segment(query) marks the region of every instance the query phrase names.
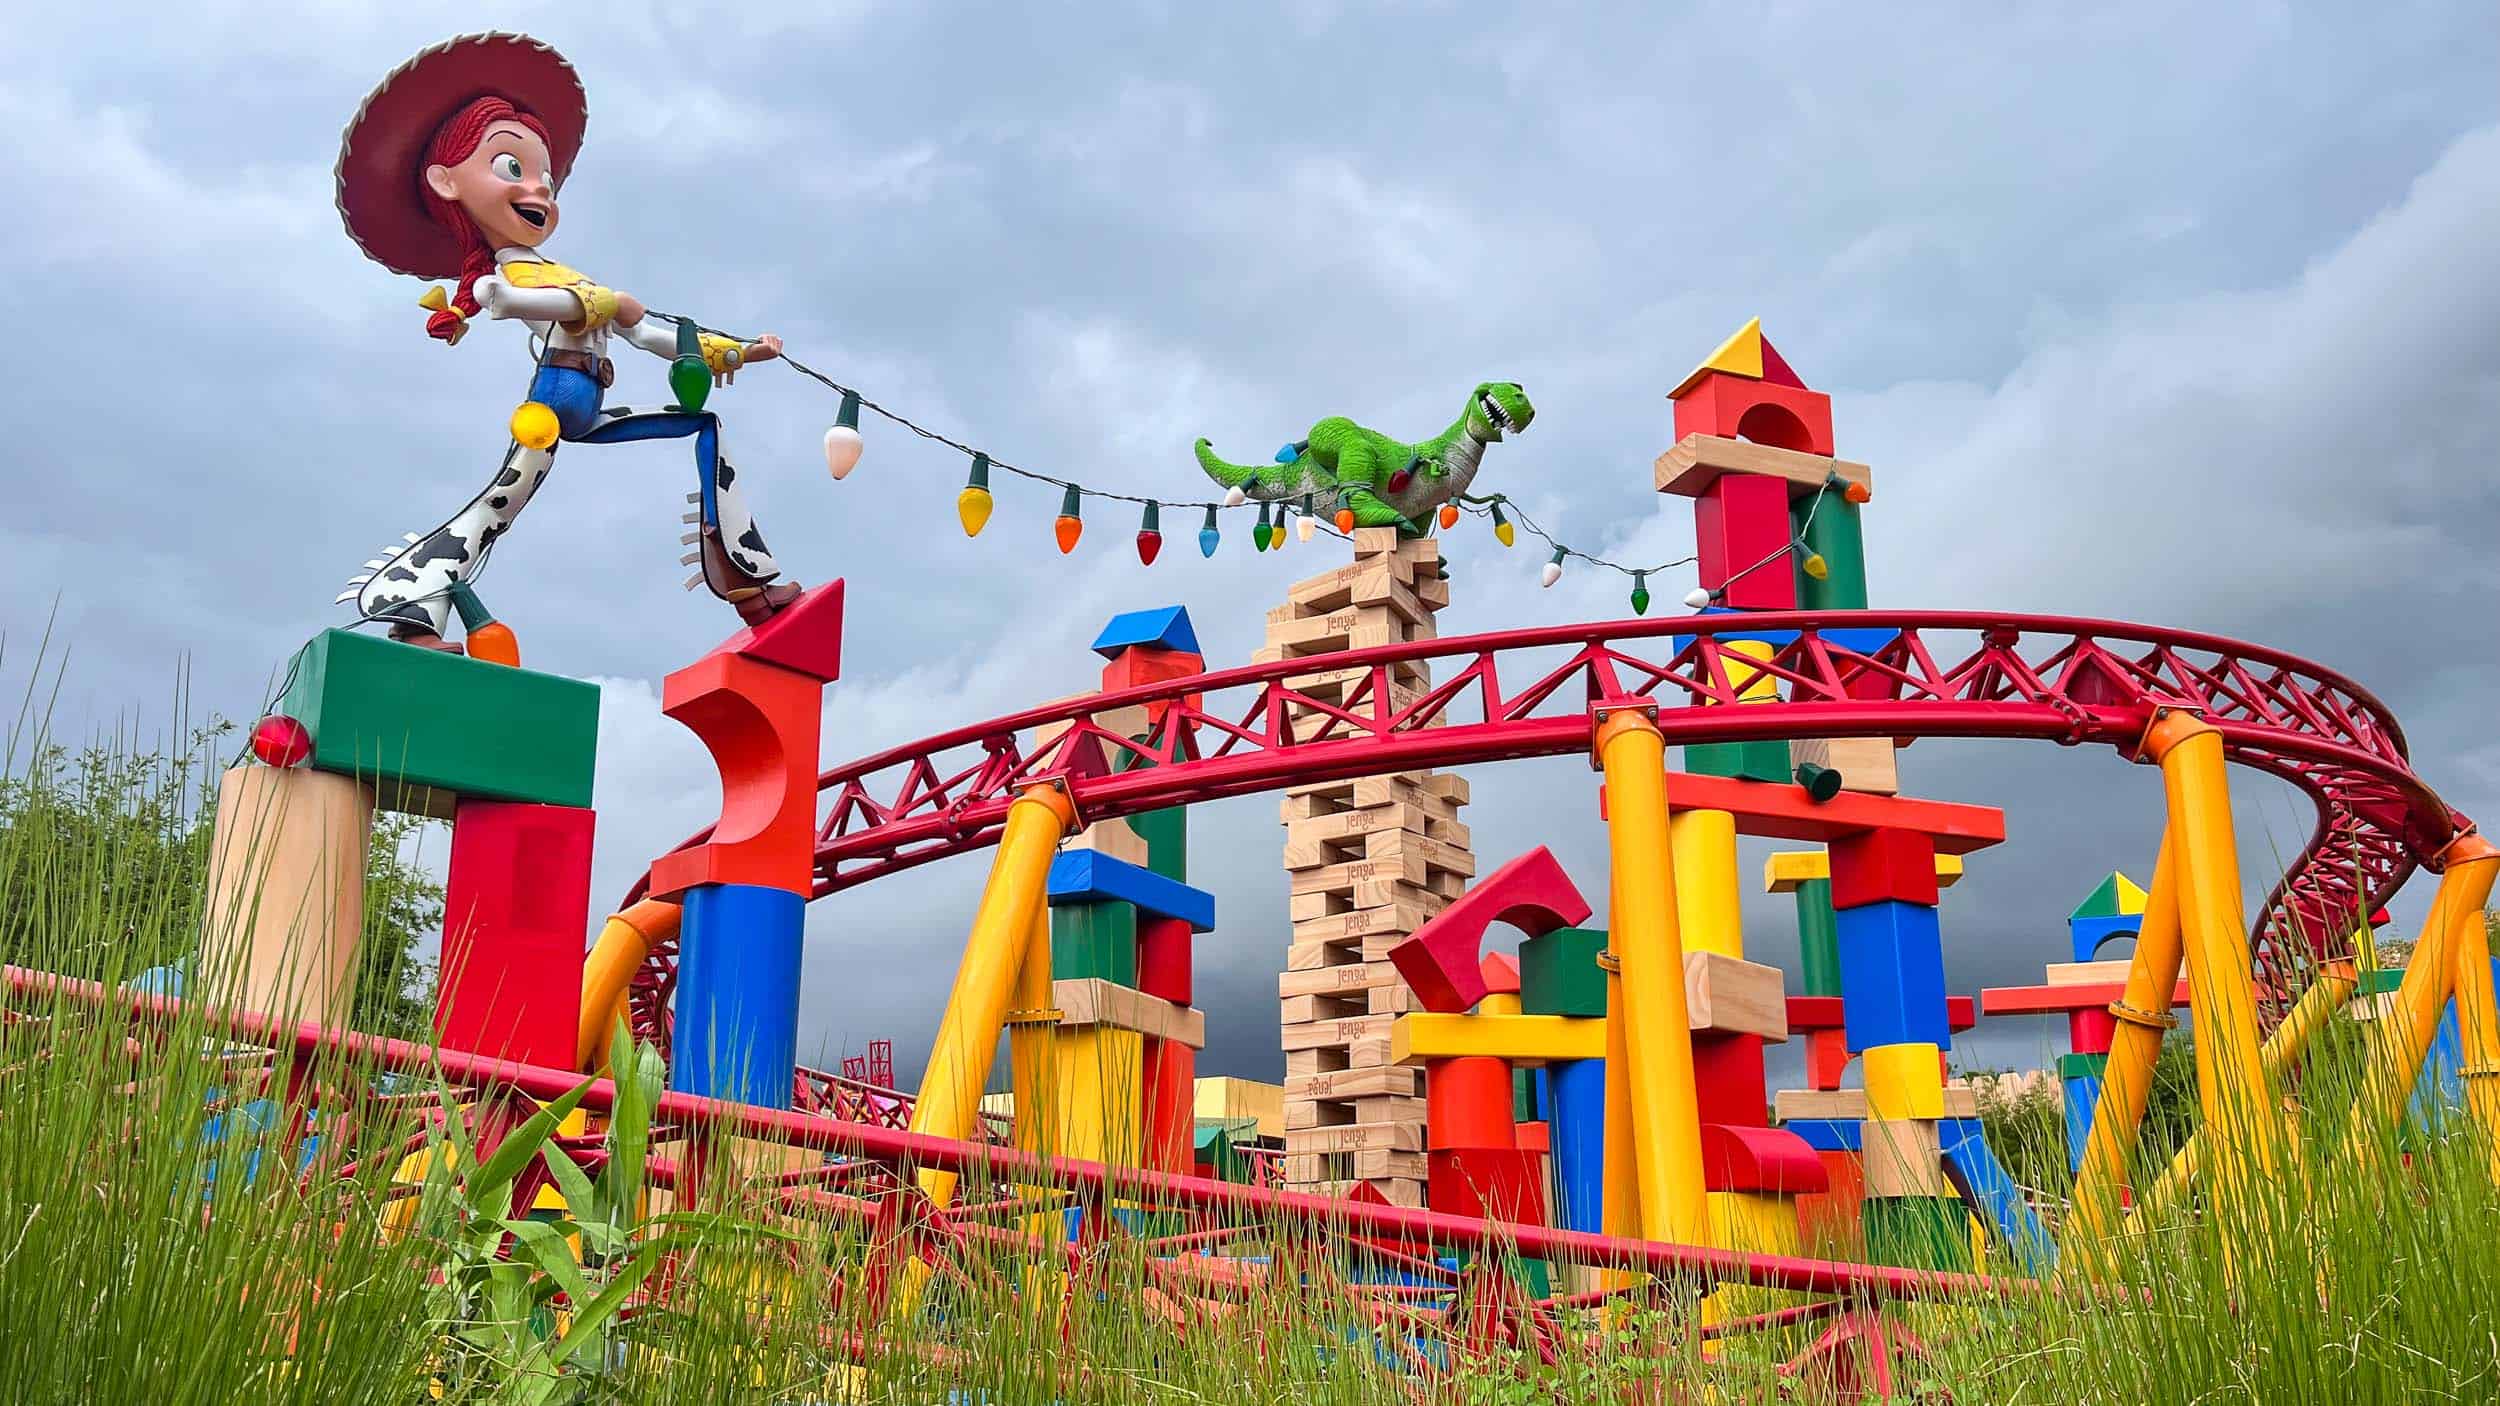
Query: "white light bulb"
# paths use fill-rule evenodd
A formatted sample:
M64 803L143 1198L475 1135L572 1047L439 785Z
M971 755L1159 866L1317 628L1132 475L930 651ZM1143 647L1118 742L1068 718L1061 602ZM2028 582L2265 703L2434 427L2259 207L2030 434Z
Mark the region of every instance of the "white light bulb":
M1698 587L1684 594L1683 601L1687 607L1697 610L1705 608L1712 602L1708 589Z
M1311 517L1306 515L1298 520L1296 526L1297 539L1304 542L1310 541L1316 532L1316 523Z
M1541 583L1544 588L1551 588L1562 578L1563 568L1559 563L1549 562L1543 566L1541 573Z
M1245 505L1248 500L1246 489L1240 485L1235 485L1229 489L1224 500L1224 506L1228 508L1237 508Z
M830 475L837 481L846 477L859 462L864 446L863 438L857 428L836 424L825 433L824 452Z

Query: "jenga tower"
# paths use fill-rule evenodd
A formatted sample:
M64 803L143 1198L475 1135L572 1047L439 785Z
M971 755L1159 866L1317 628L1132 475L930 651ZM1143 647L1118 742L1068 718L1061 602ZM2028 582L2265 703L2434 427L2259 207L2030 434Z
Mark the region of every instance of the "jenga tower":
M1460 777L1411 772L1294 787L1281 802L1293 937L1280 983L1282 1043L1286 1058L1286 1181L1299 1190L1365 1182L1392 1205L1421 1206L1427 1185L1425 1100L1418 1070L1390 1063L1390 1027L1395 1016L1417 1006L1386 953L1459 895L1475 869L1468 830L1457 817L1469 794ZM1260 662L1306 658L1435 637L1434 615L1449 599L1434 538L1400 540L1395 528L1358 530L1351 564L1295 584L1286 603L1270 611ZM1293 687L1338 707L1370 706L1369 670L1343 669L1296 677ZM1390 706L1403 708L1430 687L1429 669L1420 661L1392 667ZM1305 710L1292 719L1296 737L1312 736L1329 723L1325 714Z

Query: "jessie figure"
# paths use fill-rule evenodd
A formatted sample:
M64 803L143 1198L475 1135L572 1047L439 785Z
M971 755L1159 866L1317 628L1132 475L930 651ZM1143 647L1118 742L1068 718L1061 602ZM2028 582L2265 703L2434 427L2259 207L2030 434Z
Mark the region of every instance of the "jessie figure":
M472 578L549 473L557 442L602 443L691 437L697 478L687 542L701 582L753 624L797 598L799 586L784 581L737 489L737 474L720 449L720 421L708 410L615 408L604 403L616 372L609 350L617 337L665 359L680 350L675 323L649 314L639 300L549 258L543 250L559 224L557 194L579 150L587 118L585 91L571 66L549 46L516 33L483 33L447 40L404 63L370 94L343 135L336 200L348 232L367 255L396 273L456 280L452 291L427 290L428 333L457 345L477 316L521 322L531 333L537 357L526 401L513 417L514 437L494 478L468 505L430 533L411 533L366 565L340 597L408 643L457 650L441 638L454 584ZM742 344L705 332L698 347L716 385L730 381L739 367L779 355L777 336Z

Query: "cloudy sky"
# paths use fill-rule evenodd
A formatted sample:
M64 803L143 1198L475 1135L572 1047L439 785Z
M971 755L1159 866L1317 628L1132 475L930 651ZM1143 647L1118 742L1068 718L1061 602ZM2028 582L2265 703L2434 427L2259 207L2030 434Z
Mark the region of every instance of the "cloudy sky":
M2207 629L2286 647L2357 675L2398 710L2424 773L2468 814L2500 812L2495 524L2500 522L2500 23L2484 5L2043 7L1243 5L290 6L15 6L0 18L0 176L15 194L0 242L19 347L0 558L0 630L22 645L54 609L73 650L61 721L159 723L184 668L197 706L245 717L359 560L462 503L491 469L529 363L516 330L488 325L455 350L424 337L414 284L362 260L330 206L338 130L372 83L413 50L465 28L526 28L562 48L587 81L593 116L553 252L655 305L786 338L794 355L1000 457L1119 490L1199 498L1194 435L1251 458L1332 413L1411 437L1441 426L1479 379L1524 382L1541 414L1481 479L1587 549L1654 561L1690 550L1690 505L1652 493L1648 463L1670 440L1665 390L1748 315L1835 404L1841 451L1876 466L1869 567L1876 604L2088 613ZM1185 602L1216 664L1245 662L1286 583L1330 565L1324 544L1202 561L1185 540L1141 570L1125 512L1098 511L1073 558L1049 546L1055 494L1000 481L997 520L974 542L953 525L961 458L874 424L860 471L829 482L816 446L834 407L812 384L765 366L716 399L775 549L800 579L849 581L848 673L828 707L827 761L1088 687L1091 633L1116 610ZM726 631L726 609L677 587L683 447L569 448L483 585L532 663L604 686L597 898L608 904L651 856L706 819L717 795L700 747L655 711L657 680ZM1945 904L1955 987L2035 979L2063 945L2061 914L2107 868L2150 869L2159 785L2105 753L1931 742L1903 757L1912 790L2006 806L2011 836ZM810 919L803 1053L824 1064L880 1034L914 1067L958 955L982 862L964 858L817 904ZM1217 894L1223 927L1200 949L1212 1071L1275 1074L1273 980L1287 936L1273 801L1251 797L1195 814L1193 876ZM1578 762L1480 769L1473 818L1486 867L1541 842L1602 893L1603 836ZM1541 592L1535 552L1503 552L1473 523L1458 536L1448 633L1623 615L1624 582L1582 571ZM2279 788L2241 796L2252 890L2309 824ZM1795 967L1784 900L1751 914L1753 952ZM1977 1053L2029 1062L2052 1033L2037 1023L1994 1032ZM621 400L657 398L661 364L628 364Z

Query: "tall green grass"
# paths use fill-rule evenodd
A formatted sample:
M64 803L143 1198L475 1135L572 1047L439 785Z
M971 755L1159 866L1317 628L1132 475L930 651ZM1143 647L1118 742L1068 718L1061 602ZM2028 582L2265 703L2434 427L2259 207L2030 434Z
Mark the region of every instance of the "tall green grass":
M197 1008L136 1026L118 1009L39 995L11 1000L0 1033L0 1398L13 1402L1230 1402L1415 1400L1403 1348L1374 1336L1337 1260L1289 1227L1261 1227L1254 1258L1198 1257L1183 1266L1230 1283L1185 1294L1128 1239L1090 1249L1069 1277L1062 1257L959 1252L967 1273L871 1292L887 1250L851 1223L716 1176L694 1197L627 1196L628 1175L569 1185L571 1213L543 1212L514 1259L498 1261L504 1206L448 1161L407 1180L392 1149L429 1141L428 1113L461 1101L435 1076L390 1077L353 1055L272 1061L209 1028ZM2484 1402L2500 1398L2500 1210L2481 1137L2461 1120L2420 1135L2386 1130L2348 1146L2341 1121L2367 1071L2361 1031L2344 1022L2305 1065L2280 1124L2279 1170L2234 1238L2193 1202L2129 1230L2106 1249L2103 1280L2006 1302L1938 1301L1897 1311L1931 1354L1905 1369L1910 1399L1974 1402ZM198 926L196 851L177 843L210 767L154 760L127 735L97 744L129 825L71 823L78 806L18 806L0 837L0 902L14 963L76 970L115 986L190 946ZM1703 1347L1686 1295L1605 1322L1582 1313L1560 1364L1500 1350L1423 1390L1421 1399L1471 1402L1795 1399L1774 1370L1815 1328ZM675 1236L665 1299L591 1331L579 1305L649 1265L635 1257L660 1235ZM634 1063L606 1149L629 1163L635 1100L647 1108L658 1072ZM4 785L58 785L79 770L45 772L23 722ZM1999 1151L2053 1188L2064 1153L2046 1142ZM289 1084L323 1090L313 1146L287 1118ZM648 1155L683 1166L698 1148L663 1128ZM547 1259L548 1240L581 1236L585 1267ZM2006 1122L2001 1138L2056 1137L2052 1121ZM699 1149L722 1166L764 1154L719 1142ZM976 1174L958 1195L969 1206L1006 1193ZM349 1118L356 1147L385 1150L341 1174ZM547 1348L577 1331L582 1345L558 1367ZM1448 1349L1418 1333L1418 1354L1446 1362Z

